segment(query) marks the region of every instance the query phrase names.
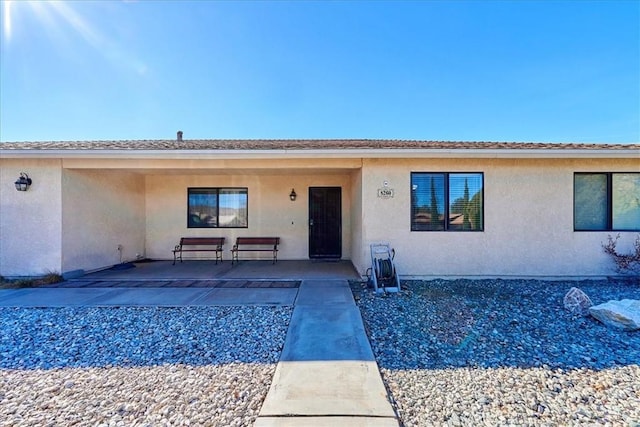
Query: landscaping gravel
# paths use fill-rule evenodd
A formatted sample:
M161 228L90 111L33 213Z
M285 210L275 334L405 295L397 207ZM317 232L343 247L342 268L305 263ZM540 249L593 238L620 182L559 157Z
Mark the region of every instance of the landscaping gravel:
M0 426L29 425L105 425L147 426L168 425L246 426L254 423L269 388L288 328L293 307L189 307L185 308L58 308L52 309L0 308Z
M608 328L591 317L574 317L563 307L563 297L571 287L580 287L596 305L612 299L640 299L640 284L620 281L594 281L568 282L513 280L406 281L400 294L376 295L369 291L355 293L381 373L405 426L457 425L640 425L640 331L629 332Z

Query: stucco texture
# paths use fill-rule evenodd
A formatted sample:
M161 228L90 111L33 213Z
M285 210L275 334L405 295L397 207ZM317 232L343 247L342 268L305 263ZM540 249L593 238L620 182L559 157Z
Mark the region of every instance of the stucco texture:
M61 260L61 237L62 233L61 214L61 160L11 159L1 159L0 164L0 274L8 277L17 276L42 275L53 272L60 273L62 269ZM26 192L17 191L14 184L21 171L27 173L33 182Z
M308 188L313 186L320 187L342 187L342 255L345 260L351 257L351 188L351 181L348 173L311 175L301 174L238 174L231 175L149 175L146 179L146 238L147 256L156 259L168 259L172 257L171 251L182 237L194 236L209 237L225 237L224 257L230 260L230 250L237 236L280 236L279 259L301 260L309 258L308 231ZM187 189L191 187L246 187L248 191L248 228L187 228ZM247 253L242 256L247 259L265 258L266 254ZM293 202L288 198L292 187L297 192L297 199ZM207 254L193 253L192 257L207 256Z
M93 270L136 259L136 255L145 256L145 216L144 177L134 173L75 170L64 169L63 174L62 197L62 251L63 255L62 266L64 272L80 269Z
M601 245L612 232L573 232L573 172L596 171L640 171L640 163L637 159L597 160L534 160L514 159L390 160L365 160L363 166L363 245L359 253L354 255L354 262L360 270L370 263L369 244L378 241L389 242L396 250L396 265L401 275L442 277L447 276L599 276L615 273L610 259L603 253ZM484 172L484 232L425 231L421 232L411 231L410 222L410 172ZM620 250L630 250L637 232L621 232ZM382 187L385 180L395 193L392 199L377 198L377 189Z
M398 273L404 277L557 277L585 277L615 274L614 264L602 250L602 243L617 232L575 232L573 225L573 181L575 172L640 172L640 158L585 159L465 158L417 158L213 159L0 159L0 274L7 276L39 275L49 271L64 272L78 269L91 270L134 259L138 255L156 259L172 259L171 251L182 236L218 236L226 238L224 257L229 260L231 247L237 236L277 236L281 238L279 259L303 260L309 258L308 187L342 187L342 258L351 260L363 276L370 266L369 243L388 242L395 248ZM415 232L410 227L411 172L482 172L484 177L484 230L479 232ZM188 187L246 187L248 191L248 228L187 228L187 191ZM21 170L28 173L35 181L28 192L17 192L13 185ZM620 232L620 251L630 251L638 232ZM393 189L393 197L378 197L379 188ZM298 196L294 203L288 199L292 187ZM245 258L262 256L248 253Z

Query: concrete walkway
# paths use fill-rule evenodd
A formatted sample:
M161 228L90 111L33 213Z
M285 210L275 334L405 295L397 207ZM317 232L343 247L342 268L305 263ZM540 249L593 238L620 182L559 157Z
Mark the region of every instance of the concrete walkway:
M387 394L365 332L360 313L355 303L347 280L303 280L299 288L147 288L143 287L121 288L46 288L0 289L0 307L56 307L79 306L103 307L122 306L162 306L166 307L216 305L293 305L294 309L282 354L269 391L256 422L255 427L287 426L370 426L374 427L399 426L396 416L387 398Z
M399 426L395 414L387 398L387 394L365 332L360 313L355 303L347 281L343 280L323 281L303 281L299 291L283 351L269 391L256 422L255 427L288 426Z

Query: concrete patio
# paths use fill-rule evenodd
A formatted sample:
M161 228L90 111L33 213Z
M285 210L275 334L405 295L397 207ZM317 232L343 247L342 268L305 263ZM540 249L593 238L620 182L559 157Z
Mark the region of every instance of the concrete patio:
M294 305L302 280L358 280L359 276L349 261L324 262L302 261L278 261L275 265L268 261L242 261L232 267L231 262L199 261L192 260L174 264L170 261L151 261L122 265L88 274L59 283L34 288L12 289L0 289L0 306L11 307L118 306L161 306L165 307L223 305Z
M230 260L217 263L207 260L187 260L182 262L162 261L139 262L115 266L112 268L90 273L71 279L57 286L66 286L81 285L85 282L106 282L105 287L110 282L126 281L128 282L145 281L209 280L295 280L332 279L356 280L360 278L351 262L347 260L333 261L289 260L280 260L272 265L271 261L251 260L241 261L232 266ZM132 265L134 268L126 268Z

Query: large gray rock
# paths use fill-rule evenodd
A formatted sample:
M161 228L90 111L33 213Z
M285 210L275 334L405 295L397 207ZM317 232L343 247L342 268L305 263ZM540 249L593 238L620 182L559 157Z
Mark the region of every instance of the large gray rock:
M589 309L593 304L589 297L581 290L573 286L567 293L564 298L564 305L565 309L569 310L572 314L581 316L585 316L589 315Z
M589 310L591 315L606 325L625 330L631 331L640 329L640 300L635 300L625 299L620 301L612 300L596 306L592 306Z

